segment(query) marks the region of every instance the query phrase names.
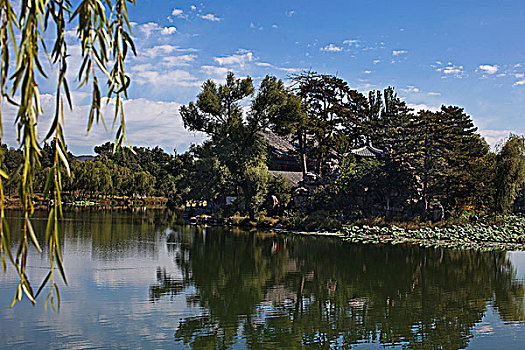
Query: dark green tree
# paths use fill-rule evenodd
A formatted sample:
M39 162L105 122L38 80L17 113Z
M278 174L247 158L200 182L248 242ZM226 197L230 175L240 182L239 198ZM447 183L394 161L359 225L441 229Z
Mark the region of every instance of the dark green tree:
M191 197L207 195L203 199L215 200L229 195L238 197L236 203L242 208L247 209L253 217L263 202L266 195L269 176L266 161L267 144L259 132L270 129L282 135L292 132L300 121L302 110L301 100L286 90L281 80L267 76L262 82L257 94L251 102L248 112L244 116L241 105L254 91L251 78L236 79L232 73L228 73L225 85L218 85L211 80L204 83L195 103L191 102L186 106L182 106L180 110L186 129L203 132L210 137L202 146L194 147L191 151L195 158L191 165L193 169L190 174L192 191ZM207 176L201 176L204 166Z
M295 137L298 142L300 154L309 154L315 165L315 171L321 174L330 168L329 163L334 160L334 152L338 149L342 136L348 146L353 146L358 143L362 135L361 124L362 119L367 113L368 105L364 96L355 90L351 89L345 81L335 76L319 74L315 72L310 71L292 76L294 91L303 101L307 108L307 113L302 122L301 127L296 129Z
M379 91L371 91L368 98L370 107L364 129L367 136L374 146L383 149L387 147L391 148L398 154L402 154L406 158L411 151L409 139L412 134L412 118L413 120L412 110L397 95L393 87L387 87L382 93Z
M496 190L496 198L495 203L497 211L504 213L509 213L519 192L523 187L525 183L525 137L511 134L501 148L497 155L495 184Z

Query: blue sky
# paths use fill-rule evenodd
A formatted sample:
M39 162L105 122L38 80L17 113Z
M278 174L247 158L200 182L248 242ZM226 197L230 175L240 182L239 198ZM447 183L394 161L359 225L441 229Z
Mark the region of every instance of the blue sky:
M492 145L512 132L522 134L525 129L525 5L524 1L452 0L428 1L394 1L372 0L350 1L217 1L202 2L160 0L137 0L136 6L129 9L139 55L129 59L128 70L133 80L126 108L129 141L133 144L149 146L161 145L166 151L185 151L190 143L202 141L203 135L188 134L183 128L178 108L194 99L203 81L210 78L221 82L228 70L239 76L251 76L258 83L267 73L283 78L309 68L322 73L337 75L362 92L392 86L407 103L417 109L423 108L436 109L442 104L462 106L473 118L480 131ZM67 123L67 141L74 153L92 153L93 146L112 138L101 126L86 136L85 122L88 99L85 92L79 90L75 95L75 110L69 113ZM41 84L51 106L53 90ZM75 45L72 45L72 66L75 66Z

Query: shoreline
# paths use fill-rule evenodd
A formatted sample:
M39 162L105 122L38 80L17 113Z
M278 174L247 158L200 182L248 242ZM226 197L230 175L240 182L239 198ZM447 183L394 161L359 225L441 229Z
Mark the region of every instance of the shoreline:
M205 226L228 226L232 227L257 228L272 231L279 234L309 235L314 236L338 238L345 242L356 244L393 245L413 245L424 247L474 250L483 251L525 251L525 217L516 216L492 217L499 223L487 224L482 222L474 224L455 224L447 226L429 226L424 223L419 223L420 227L414 227L415 223L405 222L399 222L389 225L369 225L357 222L353 224L344 224L339 228L325 229L318 227L312 230L302 227L293 227L293 225L281 225L283 218L277 217L265 217L260 221L237 217L233 220L224 219L222 224L213 224ZM88 210L102 211L125 210L133 211L146 209L157 210L169 209L162 206L151 207L129 206L73 206L65 205L66 210L81 211ZM48 210L47 206L37 206L34 210ZM185 220L188 225L200 226L200 223L190 223ZM21 209L6 207L9 211ZM405 225L405 228L396 225Z

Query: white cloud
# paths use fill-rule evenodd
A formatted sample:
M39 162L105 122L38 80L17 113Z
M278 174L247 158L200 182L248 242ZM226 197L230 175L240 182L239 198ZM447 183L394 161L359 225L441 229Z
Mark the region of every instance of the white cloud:
M461 73L463 68L462 66L456 67L457 66L454 66L450 67L446 67L440 70L445 74L456 74Z
M173 102L160 102L141 98L124 101L124 106L126 121L126 136L132 145L154 147L158 145L170 153L175 147L179 150L186 150L191 143L199 143L204 139L204 135L191 133L185 130L179 112L180 104ZM77 102L85 98L73 92L73 99L76 103L73 110L65 109L64 114L64 121L65 138L69 149L75 154L84 154L93 152L93 147L102 143L113 140L116 129L107 132L103 126L95 124L88 135L86 127L90 108L89 101ZM55 96L48 94L41 94L41 100L44 114L39 122L39 136L44 136L51 121L51 115L54 111ZM6 108L3 116L5 137L3 141L11 145L16 145L16 131L10 132L16 114L14 108ZM102 111L107 125L111 128L114 104L112 100L109 104L103 103Z
M412 109L416 112L423 110L429 110L435 112L439 110L441 108L437 107L433 107L423 103L419 103L421 104L407 104L408 107Z
M229 56L219 57L214 57L214 60L220 65L238 65L242 67L248 62L250 62L254 60L253 53L249 51L244 50L240 50L241 54L234 54Z
M381 62L381 60L377 59L375 60L373 60L373 64L375 65Z
M147 23L137 25L138 31L142 33L146 38L150 36L152 34L157 31L159 31L162 29L157 22L149 22Z
M520 80L515 82L513 85L516 86L525 85L525 78L524 80Z
M290 11L285 11L285 15L288 17L292 17L295 13L295 11L293 10L288 10Z
M248 26L252 29L264 30L262 29L264 29L263 26L257 26L255 23L251 22L250 21L250 26Z
M404 89L400 89L400 91L402 91L406 93L418 93L420 92L419 88L416 87L412 85L408 85L410 86L406 86L408 87Z
M522 78L525 76L525 75L521 73L516 73L518 74L514 74L515 78L519 78L517 79Z
M449 62L445 65L438 66L434 65L430 66L436 70L436 71L441 73L443 74L442 78L446 78L450 76L457 78L462 78L467 75L465 74L463 65L455 65L451 62Z
M172 15L177 17L182 18L184 17L183 12L183 11L184 10L180 9L175 8L175 10L174 8L171 14L172 14Z
M319 49L322 51L327 52L339 52L343 51L343 48L341 47L339 47L331 43L331 44L328 45Z
M499 143L510 135L510 133L518 133L518 132L511 130L502 130L484 129L480 129L479 131L480 133L492 147L494 147Z
M277 24L273 24L272 27L273 28L278 28L278 25Z
M183 124L182 119L179 113L180 104L173 102L164 102L152 101L145 99L128 100L125 104L127 132L127 137L133 145L142 145L152 147L158 145L169 152L176 148L181 150L187 148L189 144L199 142L205 138L202 134L196 135L185 130Z
M441 93L437 92L428 92L427 94L430 96L441 96Z
M370 91L374 89L374 90L378 87L374 84L368 83L361 83L363 84L358 84L356 87L357 89L366 94Z
M223 19L218 17L214 14L208 13L210 14L203 15L199 15L200 18L214 22L217 22L222 20Z
M194 11L198 8L194 5L191 5L190 8L193 12Z
M397 56L401 55L406 54L409 52L405 50L393 50L392 53L393 56Z
M191 48L182 48L178 46L171 45L165 44L167 45L160 45L154 46L150 48L142 48L139 52L140 57L146 57L152 59L161 56L172 54L175 52L195 52L199 50Z
M166 27L162 28L161 33L163 35L170 35L176 33L177 31L176 27L170 26L171 27Z
M481 65L477 68L482 71L484 72L482 73L490 74L494 74L498 71L499 67L496 65Z
M152 64L148 63L144 64L136 64L134 65L129 69L133 72L142 72L154 70L155 68Z
M366 46L362 48L362 51L374 51L381 50L385 48L385 43L383 42L374 42L376 43L372 43L366 44ZM356 44L356 47L359 47L360 45L361 44Z
M373 72L369 70L366 70L362 72L365 74L370 74Z
M142 38L150 40L152 39L151 37L155 38L159 33L163 35L175 34L177 30L176 27L171 26L167 27L161 27L158 23L154 22L149 22L147 23L139 24L133 23L132 25L134 28L135 33L139 34L136 38Z
M292 73L300 71L302 69L296 68L291 68L279 67L269 63L265 62L257 62L254 64L258 65L256 66L265 67L278 70L283 71L290 73Z
M205 66L201 66L201 69L206 75L211 76L215 78L224 78L231 69L225 67L221 67L208 65L203 65Z
M163 63L167 65L168 66L185 66L189 65L190 62L194 62L196 57L198 57L196 55L186 54L188 55L170 56L163 57Z
M75 30L67 30L65 33L66 38L74 40L77 39L77 31Z
M187 71L178 69L165 71L163 68L162 70L144 70L134 71L132 78L137 84L146 85L153 85L157 89L164 89L171 86L193 87L201 85L201 81L196 77Z
M290 68L280 67L276 67L276 69L289 73L295 73L301 71L301 69L299 68Z
M358 40L353 39L351 40L344 40L343 43L344 44L351 46L359 47L360 43L359 45L360 41Z

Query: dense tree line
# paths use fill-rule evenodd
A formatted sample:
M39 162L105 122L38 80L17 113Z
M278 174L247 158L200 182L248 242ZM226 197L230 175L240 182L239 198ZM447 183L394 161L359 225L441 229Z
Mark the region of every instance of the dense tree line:
M134 194L164 196L172 198L180 197L178 183L181 179L182 167L182 160L177 156L168 154L158 147L152 149L141 147L133 147L132 150L123 148L113 154L113 144L108 142L95 148L96 156L91 160L79 160L70 153L68 155L68 160L70 164L71 176L63 174L63 191L80 196L88 196L97 194L130 196ZM5 187L7 195L17 195L17 179L20 175L22 158L21 151L2 145L2 166L10 178ZM36 192L43 192L47 175L52 168L53 163L53 148L51 144L45 143L43 148L40 166L34 176L34 187Z
M227 197L235 198L232 208L254 215L273 206L269 199L273 194L285 207L290 201L292 189L284 178L271 175L268 168L270 155L268 143L261 133L268 130L290 141L294 148L293 152L303 173L312 172L322 176L322 183L311 196L309 210L321 209L342 212L360 212L364 215L389 215L395 211L404 215L425 215L433 203L439 202L449 212L467 209L503 212L510 212L525 183L525 142L523 137L512 135L493 152L463 109L456 106L443 106L437 111L424 110L415 112L389 87L382 91L371 91L366 95L352 88L339 77L309 72L292 76L289 88L276 77L266 76L256 90L250 77L239 79L229 72L223 85L210 80L204 83L195 101L181 107L180 112L187 130L205 133L208 137L201 145L193 145L183 154L169 154L160 148L131 147L113 152L113 143L108 143L95 147L96 157L91 161L81 161L69 154L71 177L63 175L63 189L74 194L150 195L167 196L173 204L182 205L188 201L206 200L211 203L224 203ZM11 177L5 188L7 194L15 195L23 157L21 151L2 145L2 168ZM35 191L42 191L48 173L53 168L53 141L43 147L40 166L34 175ZM360 159L348 151L369 144L384 151L381 157Z

